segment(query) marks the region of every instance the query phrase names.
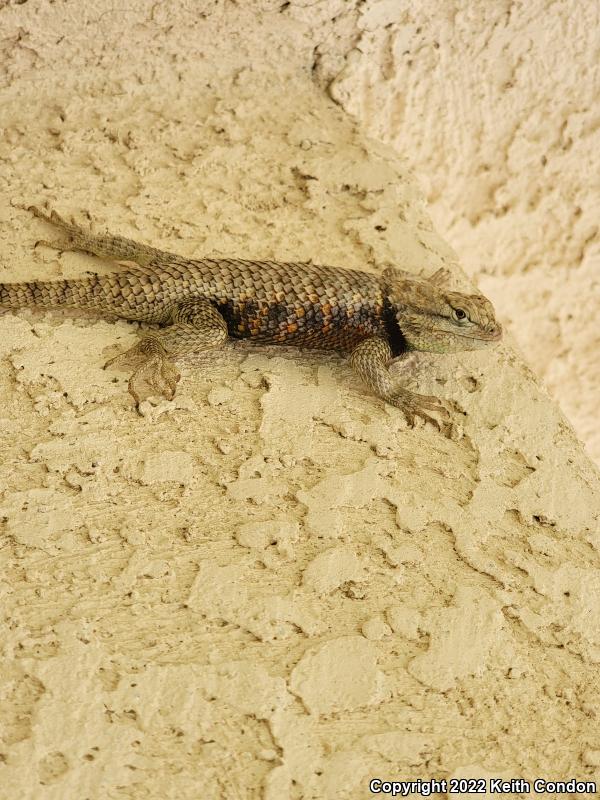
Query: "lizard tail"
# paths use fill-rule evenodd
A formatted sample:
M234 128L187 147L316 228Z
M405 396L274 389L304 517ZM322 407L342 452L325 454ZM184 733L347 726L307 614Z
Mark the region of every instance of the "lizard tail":
M42 282L37 281L16 283L0 283L0 306L12 308L31 306L47 308L58 306L71 306L80 304L83 287L76 287L80 282L61 280L60 281Z
M0 307L18 308L31 306L41 308L68 307L109 314L128 319L154 321L161 306L162 296L160 288L151 279L141 280L135 275L114 273L106 276L95 275L85 279L75 280L37 281L14 283L0 283Z

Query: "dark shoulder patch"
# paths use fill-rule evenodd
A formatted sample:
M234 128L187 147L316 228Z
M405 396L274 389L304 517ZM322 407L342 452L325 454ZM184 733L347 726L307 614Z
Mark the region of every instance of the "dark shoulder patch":
M392 305L386 297L384 301L383 317L388 341L392 351L393 357L397 357L408 350L407 344L400 328Z

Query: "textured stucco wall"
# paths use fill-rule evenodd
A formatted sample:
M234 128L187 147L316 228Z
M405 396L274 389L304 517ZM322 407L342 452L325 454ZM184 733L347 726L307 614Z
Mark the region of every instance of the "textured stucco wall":
M102 361L134 340L136 325L24 310L0 315L1 474L0 479L0 799L5 800L135 799L367 800L369 778L568 777L600 781L598 741L600 485L597 473L558 410L507 341L496 351L429 359L413 383L422 391L446 397L460 420L452 440L423 425L409 431L398 412L366 394L340 358L236 347L212 360L185 364L177 398L134 414L124 373L101 370ZM329 22L329 4L131 3L127 5L33 2L1 5L0 279L71 276L109 268L86 256L32 247L49 229L11 204L45 200L68 214L181 253L305 259L379 270L390 262L428 274L449 265L457 285L467 285L453 253L432 227L422 198L397 152L370 140L314 83L318 72L342 57L357 17L339 3L339 37Z
M538 377L542 377L596 460L600 461L600 427L596 418L600 400L600 330L596 322L600 314L600 104L600 4L594 0L564 2L500 0L424 0L418 3L371 0L348 4L342 17L330 20L331 55L320 60L320 77L335 99L358 118L369 133L396 146L417 173L436 225L459 253L466 269L493 299Z

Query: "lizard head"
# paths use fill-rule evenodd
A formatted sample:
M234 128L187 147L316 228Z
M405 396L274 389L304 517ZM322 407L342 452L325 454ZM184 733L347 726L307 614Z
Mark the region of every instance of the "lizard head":
M493 306L484 296L477 294L467 294L446 290L424 279L394 278L390 285L388 295L393 307L400 330L407 345L410 350L445 353L485 348L499 341L502 335L501 325L496 321Z

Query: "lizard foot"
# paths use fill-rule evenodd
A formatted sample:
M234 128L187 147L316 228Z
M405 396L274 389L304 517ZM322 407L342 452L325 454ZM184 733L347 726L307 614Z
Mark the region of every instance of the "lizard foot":
M154 337L146 337L127 351L110 359L104 364L104 368L116 363L135 362L139 363L129 381L129 391L133 398L138 412L142 401L155 394L161 395L171 401L175 395L176 387L181 375L169 357L167 352L160 342Z
M401 409L409 426L414 428L415 420L418 417L433 425L441 432L449 437L452 426L450 413L442 401L435 397L416 394L405 390L397 390L388 396L384 397L385 401Z
M73 218L72 219L71 224L64 219L54 210L46 211L38 208L37 206L32 205L30 206L18 206L33 214L35 216L57 227L68 229L76 224Z
M42 220L62 230L65 238L52 241L42 239L35 241L35 246L41 245L55 249L61 252L70 251L81 251L90 252L86 247L86 243L89 238L89 234L77 224L73 217L70 222L66 220L54 210L46 211L33 206L19 206Z
M428 278L429 282L436 286L441 287L446 286L449 282L451 278L451 272L447 268L441 267L434 273Z

